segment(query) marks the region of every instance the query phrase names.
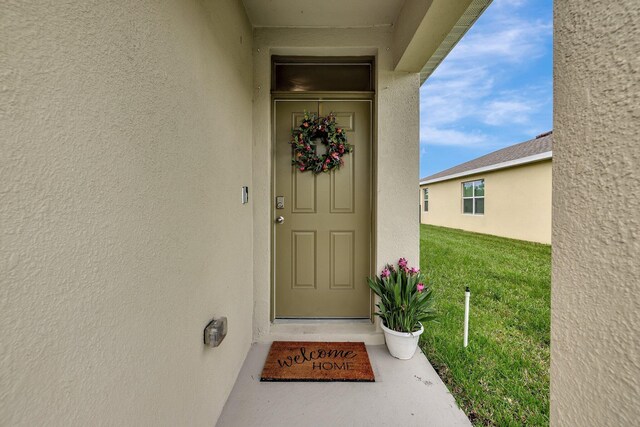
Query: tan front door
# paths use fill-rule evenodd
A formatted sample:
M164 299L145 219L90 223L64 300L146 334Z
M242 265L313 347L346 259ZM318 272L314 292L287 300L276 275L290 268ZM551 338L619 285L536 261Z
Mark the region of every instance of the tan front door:
M370 292L365 278L370 274L371 242L371 101L276 101L275 124L275 197L273 204L273 218L282 217L283 223L275 223L275 313L278 318L304 317L321 318L335 317L352 318L368 318L370 314ZM337 171L315 175L311 172L300 172L291 165L292 152L289 142L293 128L300 125L305 111L325 116L332 112L336 115L338 125L346 130L347 141L354 146L354 152L344 155L344 165ZM282 210L276 207L277 197L284 201Z

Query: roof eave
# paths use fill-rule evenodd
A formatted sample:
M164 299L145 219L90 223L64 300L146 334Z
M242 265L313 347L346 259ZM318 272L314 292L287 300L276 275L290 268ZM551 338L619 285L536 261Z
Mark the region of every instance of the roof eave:
M492 0L473 0L459 19L429 59L420 72L420 84L421 86L436 69L444 59L457 44L487 8L491 4Z
M433 0L425 12L423 3L417 2L406 2L395 22L394 42L395 70L400 71L420 73L420 85L426 80L491 3L493 0ZM422 18L416 20L417 15Z
M419 185L426 185L473 175L519 166L542 161L552 159L552 151L545 152L513 160L499 163L470 170L431 179L421 180Z

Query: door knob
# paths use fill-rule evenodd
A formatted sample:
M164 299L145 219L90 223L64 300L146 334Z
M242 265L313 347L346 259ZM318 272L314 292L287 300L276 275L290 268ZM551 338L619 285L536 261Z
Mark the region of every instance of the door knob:
M282 216L278 216L275 220L276 223L281 224L284 222L284 217Z

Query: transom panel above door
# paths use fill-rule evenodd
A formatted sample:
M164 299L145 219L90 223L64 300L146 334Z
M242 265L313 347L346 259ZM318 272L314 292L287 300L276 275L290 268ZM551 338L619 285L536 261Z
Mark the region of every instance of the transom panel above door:
M329 101L275 100L275 158L273 214L275 247L274 264L275 318L370 318L371 299L366 277L370 274L371 240L371 100L343 100ZM340 169L318 174L311 171L302 172L292 165L292 150L289 143L293 132L302 122L305 112L323 117L331 113L335 114L337 124L346 134L348 143L353 145L353 151L343 155L344 164Z

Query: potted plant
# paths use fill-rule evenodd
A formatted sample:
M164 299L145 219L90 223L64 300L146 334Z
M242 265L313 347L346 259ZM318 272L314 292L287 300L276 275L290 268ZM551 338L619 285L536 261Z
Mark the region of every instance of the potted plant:
M424 331L423 323L433 319L435 315L432 290L425 284L426 280L420 271L414 267L409 268L406 259L400 258L397 269L392 265L388 265L384 268L379 276L367 279L372 290L380 299L376 315L380 316L386 344L392 356L401 359L411 359L416 351L419 337Z

